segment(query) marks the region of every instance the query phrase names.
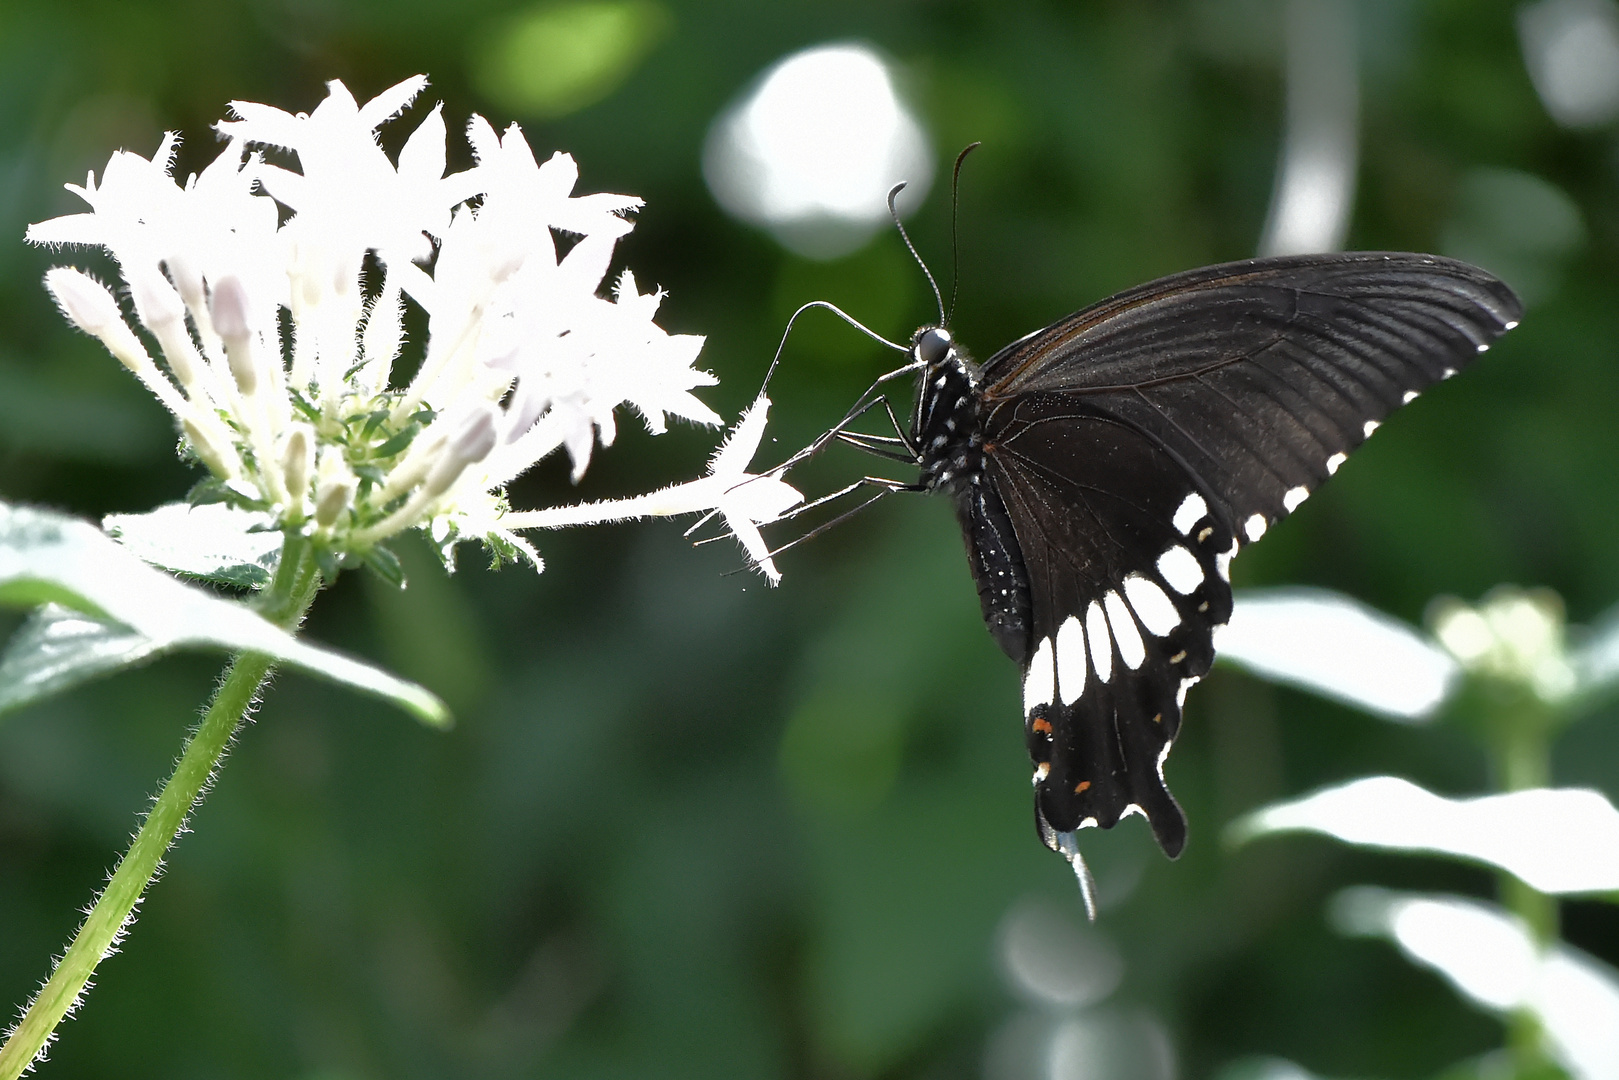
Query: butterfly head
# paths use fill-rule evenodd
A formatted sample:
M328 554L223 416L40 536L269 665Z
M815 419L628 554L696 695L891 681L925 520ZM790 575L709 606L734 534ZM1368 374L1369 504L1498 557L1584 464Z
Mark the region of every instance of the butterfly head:
M913 357L928 369L936 368L948 360L956 347L950 332L942 326L926 326L917 330L913 337L911 349Z

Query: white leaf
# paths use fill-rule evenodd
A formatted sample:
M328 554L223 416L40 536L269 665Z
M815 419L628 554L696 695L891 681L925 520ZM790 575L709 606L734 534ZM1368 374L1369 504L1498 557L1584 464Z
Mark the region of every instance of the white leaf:
M1580 789L1534 789L1467 799L1446 799L1403 779L1389 776L1366 778L1316 792L1300 799L1266 806L1233 824L1230 834L1239 841L1277 832L1310 830L1355 844L1399 850L1432 852L1484 862L1506 870L1543 893L1558 894L1619 890L1619 812L1602 793Z
M1575 1080L1619 1080L1619 973L1576 949L1559 945L1542 951L1521 921L1496 906L1459 897L1414 895L1364 887L1341 892L1333 901L1333 921L1346 933L1392 939L1410 958L1444 975L1464 997L1499 1014L1525 1008L1538 1018L1553 1054Z
M1231 622L1215 634L1218 655L1259 675L1319 693L1393 719L1413 721L1428 719L1449 695L1461 671L1451 656L1406 624L1340 594L1318 589L1278 589L1237 593Z
M445 724L449 713L441 701L425 689L372 666L300 640L272 624L245 605L180 582L155 569L87 522L63 514L0 504L0 603L26 607L54 601L98 621L120 624L151 642L151 649L140 648L125 635L118 635L121 649L142 659L159 651L185 647L261 652L311 673L382 697L408 710L427 723Z
M252 531L272 523L270 516L237 509L222 503L193 506L183 503L169 503L143 514L117 514L104 517L103 530L148 563L190 576L241 586L258 586L267 582L283 542L280 531Z

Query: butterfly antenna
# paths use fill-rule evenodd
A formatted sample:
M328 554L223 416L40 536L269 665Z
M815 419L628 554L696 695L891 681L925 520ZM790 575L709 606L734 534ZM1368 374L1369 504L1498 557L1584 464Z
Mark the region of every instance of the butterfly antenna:
M950 304L945 314L943 326L948 327L956 304L959 285L959 240L958 219L960 175L964 161L970 153L983 144L976 140L964 148L958 155L953 168L951 206L952 294Z
M888 192L887 203L891 217L902 239L929 282L935 297L939 312L941 327L946 323L946 310L938 284L910 238L897 212L896 203L897 196L908 185L904 182L899 182Z
M818 308L828 310L854 328L887 348L904 353L909 351L905 347L889 340L867 327L832 303L818 300L806 303L796 310L789 319L769 368L760 388L760 395L764 393L781 361L787 340L797 319L807 311Z

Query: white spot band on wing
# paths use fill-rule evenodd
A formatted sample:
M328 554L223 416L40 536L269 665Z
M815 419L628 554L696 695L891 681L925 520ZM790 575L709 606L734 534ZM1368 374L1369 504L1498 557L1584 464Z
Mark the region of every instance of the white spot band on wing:
M1101 604L1093 601L1087 611L1086 628L1093 667L1100 682L1105 684L1109 681L1112 671L1112 639Z
M1025 717L1033 712L1038 706L1051 704L1054 697L1054 669L1051 638L1042 638L1030 660L1024 682L1024 705Z
M1283 503L1286 510L1290 513L1296 510L1308 497L1310 493L1308 489L1302 486L1296 486L1288 491L1284 496Z
M1177 510L1172 521L1174 528L1182 534L1189 534L1198 521L1202 520L1208 513L1207 504L1201 496L1195 492L1188 495Z
M1255 542L1262 538L1267 528L1266 518L1261 514L1256 513L1247 520L1244 527L1247 538L1250 542Z
M1204 573L1201 565L1191 551L1179 545L1171 545L1156 562L1159 572L1168 584L1179 593L1187 595L1196 590L1204 581Z
M1340 466L1347 460L1346 455L1340 452L1332 455L1326 460L1326 468L1329 475L1334 475Z
M1058 687L1061 700L1064 705L1072 705L1083 693L1088 675L1088 666L1084 631L1078 618L1070 614L1064 621L1056 634L1055 649Z
M1131 612L1117 592L1109 591L1104 598L1106 612L1121 659L1127 668L1134 670L1139 668L1145 659L1145 647Z
M1124 579L1123 586L1126 598L1143 625L1153 634L1159 637L1165 637L1179 625L1180 620L1178 611L1166 593L1154 582L1138 574L1133 574Z

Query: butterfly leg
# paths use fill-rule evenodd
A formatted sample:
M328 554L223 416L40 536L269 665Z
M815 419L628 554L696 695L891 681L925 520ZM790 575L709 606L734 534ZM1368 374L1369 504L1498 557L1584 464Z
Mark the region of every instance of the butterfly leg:
M849 425L881 402L887 407L885 398L879 391L884 384L902 376L912 374L918 370L920 362L914 361L882 375L872 383L840 421L805 447L771 471L771 475L779 475L803 461L820 453L847 431ZM899 425L895 419L896 430Z
M927 490L919 484L908 484L885 478L867 476L847 487L788 513L778 520L785 520L814 506L824 505L831 500L842 497L864 487L873 486L879 488L871 497L802 535L772 550L769 555L773 557L832 529L858 514L885 496L897 492L922 493Z

